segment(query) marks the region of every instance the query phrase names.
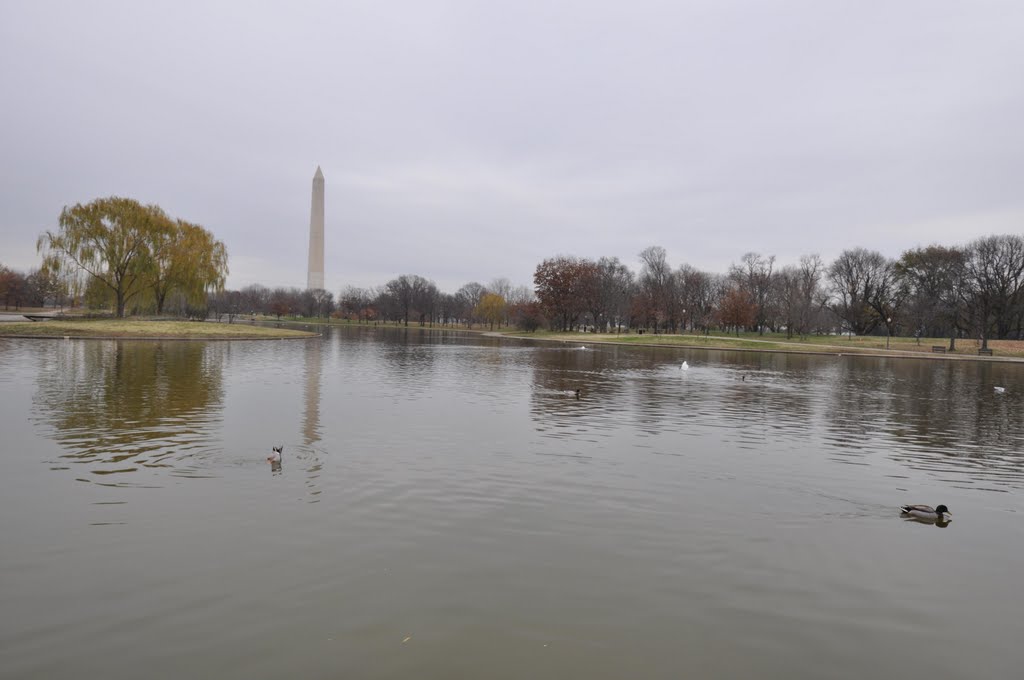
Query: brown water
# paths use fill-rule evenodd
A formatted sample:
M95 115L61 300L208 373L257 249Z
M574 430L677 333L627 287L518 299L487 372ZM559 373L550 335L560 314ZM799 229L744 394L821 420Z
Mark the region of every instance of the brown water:
M1024 366L998 364L540 344L410 330L345 330L311 341L222 342L0 341L0 408L3 470L0 485L0 678L864 678L1010 678L1023 666L1024 530L1018 508L1024 483ZM904 521L895 508L905 502L949 505L955 518L946 528ZM265 458L276 443L285 445L282 469L274 473Z

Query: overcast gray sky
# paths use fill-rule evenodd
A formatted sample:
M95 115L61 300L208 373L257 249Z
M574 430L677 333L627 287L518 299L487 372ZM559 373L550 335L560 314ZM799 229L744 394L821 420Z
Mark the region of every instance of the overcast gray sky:
M37 265L35 237L55 224L63 206L116 194L160 205L172 215L203 224L228 245L231 285L305 286L311 179L318 164L326 176L326 284L335 294L344 285L376 285L402 273L421 274L451 293L467 281L506 277L516 284L531 284L535 265L553 255L618 256L635 269L642 248L663 245L673 266L685 263L720 273L749 250L777 255L780 265L816 251L829 261L846 247L863 246L894 256L916 245L962 243L982 235L1024 232L1024 2L972 0L778 0L653 1L551 0L264 2L60 2L3 0L0 5L0 262L24 270Z

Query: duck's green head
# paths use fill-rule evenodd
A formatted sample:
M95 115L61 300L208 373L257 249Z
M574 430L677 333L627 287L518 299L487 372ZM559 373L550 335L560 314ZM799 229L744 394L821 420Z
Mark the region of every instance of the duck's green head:
M936 513L941 514L948 514L949 510L946 505L942 504L939 504L935 509Z

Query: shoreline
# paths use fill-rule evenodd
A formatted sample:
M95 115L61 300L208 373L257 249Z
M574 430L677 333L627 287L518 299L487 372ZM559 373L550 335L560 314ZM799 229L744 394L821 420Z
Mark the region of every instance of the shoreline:
M806 345L786 347L787 341L709 336L705 342L698 343L666 339L674 336L658 335L659 342L644 342L637 333L619 337L597 334L577 333L540 336L511 330L507 331L441 326L350 323L327 323L308 320L274 320L260 322L294 326L358 327L436 332L470 333L487 337L534 341L547 343L613 346L652 349L723 351L844 357L849 356L940 361L944 360L1007 363L1024 363L1024 357L999 355L955 354L944 352L912 351L897 349L882 350L877 348L846 347L839 345ZM123 325L134 329L141 325L149 330L174 323L177 330L188 327L188 333L132 333L130 329L126 334L84 334L51 327L42 333L6 333L0 330L0 339L7 338L27 340L72 340L187 341L266 340L305 339L323 337L323 333L287 328L271 329L251 322L231 324L213 321L195 322L191 321L88 319L54 319L63 325L94 324L109 326ZM0 328L16 323L20 326L37 328L42 331L49 321L11 321L0 324ZM238 333L204 333L209 327L239 329ZM752 344L762 343L771 347L733 346L734 341ZM252 332L257 327L265 331Z
M262 340L308 339L322 336L318 332L288 328L268 328L264 326L169 320L119 319L64 319L32 321L5 321L0 324L0 339L7 338L26 340L72 340L191 341Z
M612 340L588 339L582 334L579 339L534 337L525 336L488 331L472 331L491 337L509 338L566 344L581 341L581 344L656 349L676 349L784 354L844 357L863 357L913 359L940 361L944 360L1010 363L1024 363L1024 358L1016 357L973 355L962 355L943 353L912 352L897 350L882 351L878 350L849 348L822 349L729 347L722 345L699 345L667 342L657 343L629 342Z
M312 334L305 335L267 336L165 336L112 336L90 335L28 335L0 334L0 340L7 339L36 340L108 340L147 341L199 341L208 342L231 341L258 341L281 340L305 340L322 337L322 334Z

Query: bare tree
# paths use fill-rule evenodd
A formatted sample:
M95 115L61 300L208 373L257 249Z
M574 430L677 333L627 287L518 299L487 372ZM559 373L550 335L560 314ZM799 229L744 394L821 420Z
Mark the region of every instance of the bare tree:
M833 311L848 324L851 331L859 335L869 334L883 323L891 333L893 321L897 316L906 293L902 285L894 262L886 258L880 253L862 248L856 248L842 252L829 268L828 273L834 298Z
M24 304L27 292L27 283L25 275L0 265L0 292L4 299L5 310L10 308L12 304L17 310Z
M749 252L743 255L740 265L733 265L730 269L729 275L753 304L755 309L755 318L754 323L757 327L759 334L763 334L767 319L767 312L772 290L775 255L766 256L753 252Z
M377 296L377 292L371 289L367 288L352 286L347 286L340 292L338 300L338 307L342 313L350 317L353 316L358 320L364 322L369 320L370 314L374 300Z
M418 316L420 323L423 324L426 316L432 309L437 291L436 286L419 275L406 273L397 278L389 281L385 287L397 304L401 314L401 321L408 326L410 313L415 311Z
M659 328L675 330L678 323L677 303L675 292L676 281L671 268L667 261L667 254L664 248L657 246L651 246L642 251L639 256L643 264L638 280L639 293L644 299L642 305L654 326L656 332Z
M947 333L950 339L949 350L954 351L957 332L965 328L968 321L965 300L965 269L968 253L962 248L933 245L906 251L896 263L897 272L908 292L907 308L915 333L937 338Z
M224 290L211 293L207 295L207 303L209 312L216 321L220 322L225 314L229 324L233 323L236 316L244 309L245 303L245 297L242 292L231 290Z
M605 331L612 324L618 333L626 321L634 284L633 274L627 266L614 257L601 257L595 265L596 285L592 313L595 317L594 324Z
M993 335L998 338L1007 337L1012 327L1012 318L1019 307L1024 281L1024 239L1014 235L984 237L973 242L968 247L968 256L965 269L965 289L973 315L976 330L982 342L982 348L986 350L989 338Z
M805 337L810 331L815 319L819 318L827 303L827 295L822 286L822 282L826 272L825 265L818 254L802 255L798 267L799 283L799 293L798 332Z
M695 329L699 328L707 332L713 320L720 301L726 289L725 280L723 276L698 270L689 265L682 265L675 275L680 289L679 303L683 312L683 325Z
M483 285L477 282L470 282L465 284L455 293L456 311L457 316L471 326L474 320L474 314L483 295L488 291Z
M418 319L421 325L425 323L433 324L435 317L435 313L439 304L440 292L434 282L423 279L420 285L415 292L414 299L414 306L418 314Z
M39 269L31 270L25 280L25 296L29 305L39 307L45 307L49 304L55 307L62 301L66 290L66 284L58 269L44 266Z
M498 295L507 301L512 288L511 282L506 278L494 278L486 287L487 291Z
M254 284L244 288L240 291L241 295L241 311L244 313L254 314L258 312L265 314L269 313L269 304L271 295L271 291L267 288L258 284Z
M299 311L300 307L299 291L294 288L289 289L281 287L274 289L271 293L269 301L269 311L280 320L282 316L290 315Z
M774 286L778 310L787 331L787 337L792 338L795 333L803 337L808 334L821 309L825 306L827 297L821 286L821 282L825 268L821 259L817 254L801 256L799 265L785 267L776 274Z
M457 313L458 305L458 301L455 295L447 293L440 293L438 297L437 306L437 313L441 324L446 326L456 322L459 318Z
M324 289L309 289L308 293L311 299L312 305L309 316L317 318L329 318L334 309L334 297L332 293Z
M511 289L507 298L509 304L527 304L536 301L534 290L527 286L521 285L519 286L515 286Z
M792 339L794 332L797 332L800 296L799 291L800 276L799 269L795 266L790 265L784 267L776 273L775 278L779 312L782 322L786 329L787 337Z

